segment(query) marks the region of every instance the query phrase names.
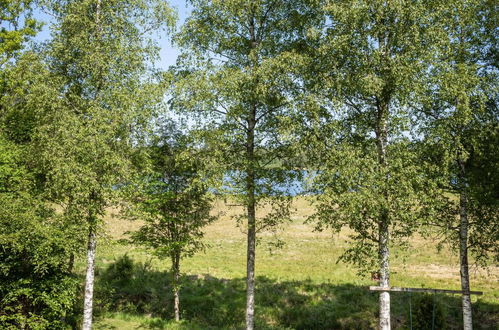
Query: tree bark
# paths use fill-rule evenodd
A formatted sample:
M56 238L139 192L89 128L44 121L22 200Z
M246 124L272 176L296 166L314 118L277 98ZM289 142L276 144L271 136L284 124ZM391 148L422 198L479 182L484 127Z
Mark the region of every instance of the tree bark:
M85 283L84 305L83 316L83 321L82 330L91 330L92 328L93 297L94 277L95 262L96 248L96 237L94 225L90 223L89 230L87 249L87 265Z
M468 257L468 225L469 227L468 218L467 205L468 201L466 191L463 189L460 194L460 224L459 228L460 252L460 268L461 290L463 291L462 298L463 328L465 330L472 330L472 310L470 292L469 270ZM462 161L458 161L462 172L464 178L464 165Z
M251 111L249 120L248 121L247 146L247 160L248 160L246 189L247 191L247 218L248 222L247 245L247 296L246 319L246 329L250 330L254 329L254 315L255 293L255 259L256 237L256 210L255 187L254 154L254 132L256 116L256 106L254 106Z
M75 258L75 254L73 253L71 253L68 264L68 272L71 273L72 273L74 266Z
M248 209L248 221L247 254L247 296L246 319L246 330L254 330L254 317L255 295L255 243L256 239L255 230L255 226L254 205L252 208L249 204Z
M467 205L468 203L465 160L459 150L458 152L457 157L457 164L459 168L461 184L460 191L460 214L459 237L460 270L461 288L463 292L462 297L463 330L472 330L472 312L470 292L469 270L468 259L468 226L469 228ZM459 27L459 49L458 64L465 64L465 53L464 49L465 39L465 35L462 27ZM456 109L459 109L460 105L463 101L458 96L456 105ZM463 132L462 127L461 129L461 135Z
M254 330L255 287L255 261L256 239L256 209L255 186L256 181L255 172L255 133L257 106L254 103L250 109L247 121L248 126L247 130L246 153L247 168L246 169L246 182L247 204L247 231L247 294L246 317L246 330ZM249 19L251 49L255 49L258 44L256 37L254 16ZM258 62L255 54L250 54L252 65L257 66Z
M390 287L389 255L389 234L388 225L387 221L382 221L379 225L379 241L380 239L379 248L380 272L380 286L386 288ZM380 313L379 320L379 328L383 330L388 330L391 328L390 321L390 296L389 292L381 292L379 302Z
M96 232L96 218L91 212L88 219L89 231L87 247L87 266L85 284L83 319L82 330L92 330L93 299L93 292L95 276L94 277L95 269L96 243L97 243ZM100 23L101 5L101 0L97 0L96 4L95 19L98 37L100 37L100 33L101 27ZM91 192L92 199L95 199L95 192Z
M179 322L180 320L180 306L179 287L180 265L180 256L178 253L174 253L176 255L172 256L172 262L173 284L174 307L174 309L175 321Z
M378 226L380 280L380 286L386 288L390 287L389 252L389 212L387 208L388 202L388 193L385 188L384 195L385 205L380 216ZM387 158L388 130L387 126L388 108L388 101L378 103L376 135L378 154L378 160L382 171L387 171ZM379 316L379 329L384 330L389 330L391 327L390 316L390 296L389 292L381 292L379 300L380 315ZM385 177L388 179L388 172Z

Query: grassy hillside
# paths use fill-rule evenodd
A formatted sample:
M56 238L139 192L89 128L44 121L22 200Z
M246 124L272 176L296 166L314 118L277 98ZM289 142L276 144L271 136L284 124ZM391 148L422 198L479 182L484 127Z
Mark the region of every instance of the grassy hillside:
M243 210L219 200L215 206L215 213L223 212L220 219L206 228L205 242L209 245L205 252L183 262L182 271L186 274L181 294L184 323L176 324L166 321L172 317L169 287L169 260L161 261L153 258L143 249L117 243L126 231L138 228L141 223L122 220L112 210L106 220L108 235L98 247L98 262L96 294L96 329L126 329L149 328L182 329L237 329L243 325L245 300L244 286L246 246L244 233L229 216ZM367 286L376 284L368 276L358 276L355 269L337 261L348 241L348 231L336 235L314 232L312 226L304 224L303 220L314 211L304 198L295 198L294 205L295 211L292 221L284 225L279 235L286 245L279 249L270 247L274 239L270 233L263 233L258 246L256 267L257 275L257 329L370 329L376 327L378 294L369 292ZM458 257L448 250L436 251L436 242L413 237L409 250L392 249L392 286L460 289ZM436 325L445 324L448 329L460 328L460 296L440 295L429 297L395 292L392 296L393 324L395 328L409 328L409 304L413 315L413 327L424 321L431 322L434 313ZM473 269L471 278L472 290L485 291L483 296L474 298L476 328L496 328L499 321L499 267L495 265L487 269ZM128 260L115 262L126 253ZM433 313L433 298L436 307ZM425 329L425 324L418 325Z

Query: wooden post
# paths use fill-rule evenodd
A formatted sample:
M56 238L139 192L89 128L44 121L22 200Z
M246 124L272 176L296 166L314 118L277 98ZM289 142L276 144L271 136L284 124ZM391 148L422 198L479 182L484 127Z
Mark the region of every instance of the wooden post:
M460 294L461 294L465 293L461 290L451 290L443 289L421 288L414 288L392 287L388 287L370 286L369 289L370 291L391 292L416 292L437 293ZM473 295L483 295L483 292L479 291L470 291L466 293Z

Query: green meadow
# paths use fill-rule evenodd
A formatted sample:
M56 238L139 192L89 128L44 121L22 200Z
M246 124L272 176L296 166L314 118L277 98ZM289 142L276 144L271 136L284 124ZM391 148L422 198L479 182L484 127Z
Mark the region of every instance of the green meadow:
M96 329L238 329L244 327L246 242L244 230L230 217L243 210L229 202L216 201L213 212L220 218L206 228L204 240L207 245L205 251L183 261L181 268L184 275L180 297L183 322L173 323L172 297L170 291L169 260L159 260L142 248L120 243L127 233L141 226L140 222L121 219L117 211L110 210L105 220L106 236L99 238L95 309ZM256 261L257 288L256 303L256 329L376 329L378 293L368 291L368 287L376 284L369 274L358 274L356 269L338 260L348 243L348 230L335 234L328 232L315 232L313 226L303 222L314 209L304 197L296 197L293 203L294 212L291 221L284 224L276 236L270 233L260 233ZM391 247L391 280L393 286L450 289L460 290L458 256L447 248L437 251L437 242L419 237L410 239L408 248ZM391 298L393 327L400 329L423 329L428 328L457 329L461 327L460 295L427 295L404 293L392 293ZM487 268L473 267L471 274L472 291L483 291L483 296L473 296L474 320L476 329L496 329L499 322L499 266L491 265ZM285 243L278 248L274 245L277 236ZM84 263L82 259L78 268L83 277Z

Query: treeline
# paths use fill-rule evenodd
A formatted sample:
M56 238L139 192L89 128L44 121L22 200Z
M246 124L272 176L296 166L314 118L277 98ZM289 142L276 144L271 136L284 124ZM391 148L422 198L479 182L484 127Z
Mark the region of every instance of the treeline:
M255 291L255 250L258 231L274 229L291 217L291 197L277 187L308 173L316 212L307 219L319 230L352 229L354 239L341 258L377 275L382 287L390 287L390 246L404 244L413 234L434 235L459 251L464 329L472 329L468 256L482 263L498 259L499 171L497 4L492 0L431 1L375 0L301 1L262 0L188 1L193 10L182 26L175 29L176 13L162 0L61 0L31 1L11 0L0 3L2 23L0 33L0 320L1 328L92 328L94 272L98 238L103 233L102 220L108 206L120 206L124 217L144 219L144 227L131 235L131 242L149 247L158 257L171 259L175 318L180 319L179 277L181 259L202 249L202 227L211 221L212 187L220 187L246 209L240 217L247 234L246 329L254 329ZM175 65L165 72L155 67L160 54L154 36L168 34L181 52ZM28 42L42 26L33 16L33 9L51 14L51 37L43 43ZM379 301L379 328L390 329L390 294L383 291ZM74 269L75 259L87 258L82 307L79 303L81 284ZM258 218L257 208L271 205L271 213Z

